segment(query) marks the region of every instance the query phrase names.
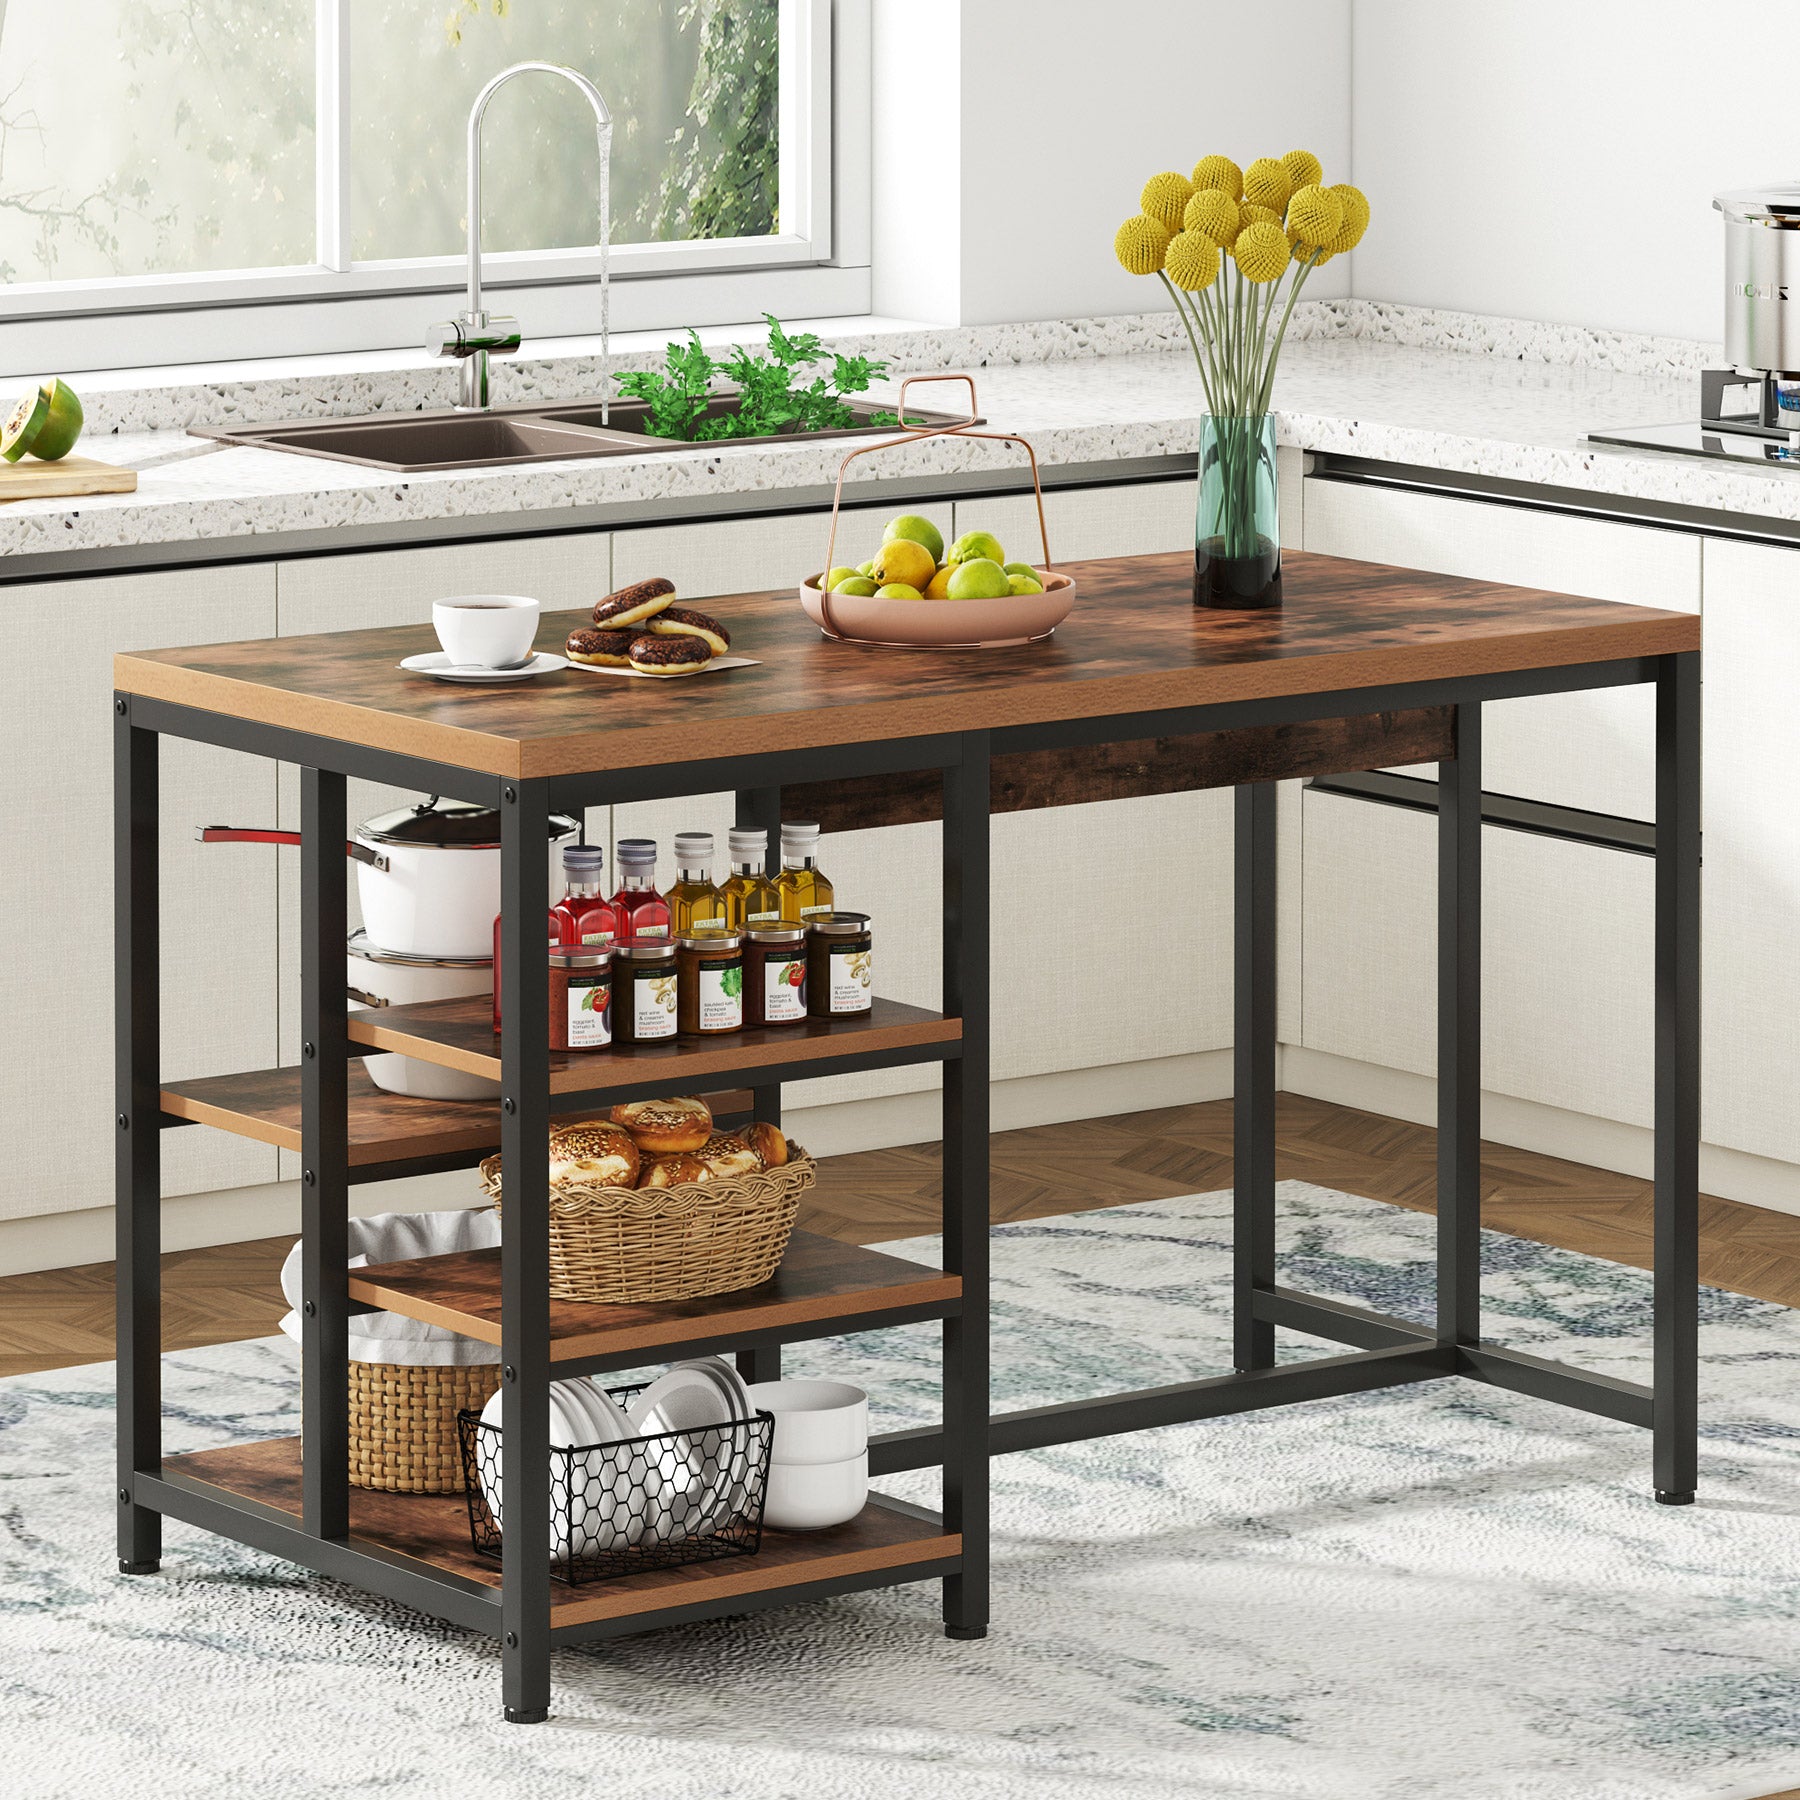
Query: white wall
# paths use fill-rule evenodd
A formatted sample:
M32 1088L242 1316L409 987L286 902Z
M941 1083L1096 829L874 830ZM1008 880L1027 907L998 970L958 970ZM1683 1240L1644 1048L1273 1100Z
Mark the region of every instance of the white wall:
M1315 150L1333 180L1348 180L1350 0L1286 0L1277 10L1230 0L874 0L873 95L874 310L949 324L1078 317L1154 310L1165 300L1159 283L1126 275L1113 259L1112 239L1148 176L1166 167L1187 171L1202 154L1220 150L1241 162L1298 147ZM1347 270L1340 262L1314 275L1306 292L1325 298L1347 292Z
M1483 6L1428 0L1353 0L1353 178L1371 197L1374 218L1351 272L1359 297L1717 342L1721 335L1721 237L1714 192L1800 175L1800 140L1781 96L1781 73L1800 61L1800 6L1764 0L1494 0Z

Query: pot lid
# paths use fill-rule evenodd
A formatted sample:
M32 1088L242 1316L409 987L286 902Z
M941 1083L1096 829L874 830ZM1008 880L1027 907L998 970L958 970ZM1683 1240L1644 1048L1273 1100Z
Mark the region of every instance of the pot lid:
M358 835L367 842L455 849L498 849L501 835L499 810L463 801L432 796L420 804L399 809L367 819L358 826ZM552 814L549 819L549 838L556 841L577 833L578 821L566 815Z
M396 951L375 945L368 937L366 929L360 927L347 938L347 951L350 956L371 962L416 967L438 967L460 969L489 968L492 964L492 957L454 957L432 956Z
M1729 219L1774 221L1784 223L1800 223L1800 182L1778 182L1755 188L1728 191L1715 196L1713 206Z

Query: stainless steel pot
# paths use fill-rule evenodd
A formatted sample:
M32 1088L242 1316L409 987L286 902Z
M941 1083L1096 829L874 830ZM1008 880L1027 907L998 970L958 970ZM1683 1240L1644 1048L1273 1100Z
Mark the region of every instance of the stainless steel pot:
M345 851L356 861L359 903L370 942L386 950L430 958L491 957L493 922L500 905L500 817L496 810L434 796L415 806L405 807L362 821ZM201 842L250 842L298 845L297 832L213 826L196 831ZM566 815L551 815L548 846L554 895L559 845L577 835L578 821Z
M1761 188L1726 192L1715 196L1714 206L1723 215L1725 284L1724 331L1726 360L1737 369L1789 376L1800 374L1800 183L1780 183Z

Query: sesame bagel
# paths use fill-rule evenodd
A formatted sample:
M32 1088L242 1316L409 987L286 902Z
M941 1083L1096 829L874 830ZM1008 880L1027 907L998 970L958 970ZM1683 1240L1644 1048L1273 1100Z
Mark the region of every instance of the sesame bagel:
M617 628L642 624L670 605L677 593L674 584L665 578L657 577L635 583L609 594L593 606L592 621L597 626Z
M630 629L611 630L587 625L569 633L564 652L572 661L593 666L630 667L630 646L638 634Z
M730 649L730 635L723 625L708 615L691 608L669 605L649 620L649 630L660 635L691 635L706 643L713 654L725 655Z
M629 651L630 666L640 673L657 675L687 673L702 669L711 661L713 652L705 641L692 635L664 635L648 632L632 638Z
M629 1133L613 1122L591 1121L553 1129L549 1135L549 1174L552 1185L564 1185L633 1187L638 1179L641 1159L639 1149Z
M687 1096L620 1103L612 1108L609 1117L612 1125L626 1130L643 1153L665 1155L700 1151L712 1134L712 1112L703 1100Z

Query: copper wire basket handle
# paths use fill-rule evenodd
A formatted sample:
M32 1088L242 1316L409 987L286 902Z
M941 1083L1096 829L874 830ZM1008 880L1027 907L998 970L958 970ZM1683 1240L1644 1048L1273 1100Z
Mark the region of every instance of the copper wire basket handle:
M974 426L980 411L973 377L965 373L942 373L910 376L902 383L898 411L903 421L907 388L916 383L961 382L967 385L970 399L969 418L941 426L902 429L891 437L851 449L842 460L836 480L826 556L820 579L821 617L825 634L841 641L855 641L837 628L832 618L830 594L824 585L832 568L844 483L849 465L858 457L894 448L901 444L951 435L1018 445L1025 450L1030 463L1045 567L1053 566L1048 540L1039 466L1032 444L1016 434L976 430Z

